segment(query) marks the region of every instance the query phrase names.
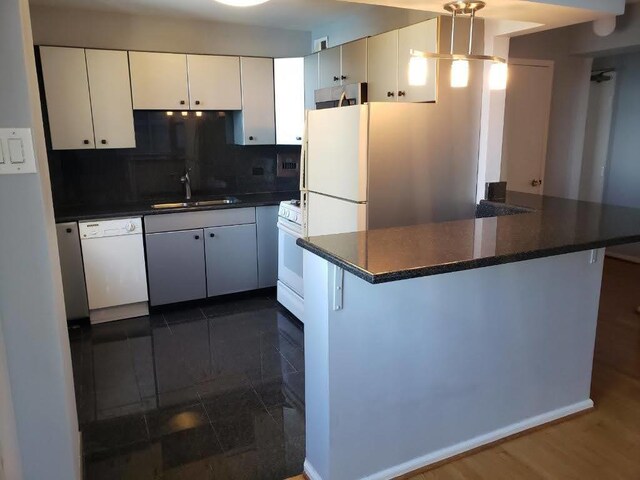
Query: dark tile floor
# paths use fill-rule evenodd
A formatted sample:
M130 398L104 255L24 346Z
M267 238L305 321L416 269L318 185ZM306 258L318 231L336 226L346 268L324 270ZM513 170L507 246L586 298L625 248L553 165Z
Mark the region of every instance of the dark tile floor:
M274 299L276 293L270 290L248 295L230 297L196 306L191 305L154 312L149 316L90 327L86 325L70 327L70 334L78 413L81 426L86 480L207 479L281 479L302 473L305 448L304 410L304 357L302 328Z

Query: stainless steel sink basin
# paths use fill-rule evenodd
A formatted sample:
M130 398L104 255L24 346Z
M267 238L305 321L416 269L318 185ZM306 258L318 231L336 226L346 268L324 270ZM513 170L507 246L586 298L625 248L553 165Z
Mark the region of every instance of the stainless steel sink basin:
M210 206L231 204L240 203L240 200L234 197L226 197L222 199L187 202L182 202L162 203L150 205L152 209L163 209L184 208L195 207Z

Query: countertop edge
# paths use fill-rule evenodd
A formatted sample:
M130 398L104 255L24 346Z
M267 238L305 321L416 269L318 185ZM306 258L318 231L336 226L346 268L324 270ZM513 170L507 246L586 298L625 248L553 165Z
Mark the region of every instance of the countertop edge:
M640 235L634 235L598 241L565 245L505 255L500 255L476 259L456 261L449 263L374 274L366 270L356 266L302 238L297 240L296 244L365 281L372 284L377 284L456 272L505 264L572 253L613 246L640 242Z

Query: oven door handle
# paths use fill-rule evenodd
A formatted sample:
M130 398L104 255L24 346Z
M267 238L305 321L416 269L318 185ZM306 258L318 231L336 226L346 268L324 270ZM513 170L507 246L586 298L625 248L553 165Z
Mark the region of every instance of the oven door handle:
M278 222L277 226L279 230L280 230L292 236L297 239L298 238L302 238L302 236L301 232L297 232L293 229L289 227L281 222Z

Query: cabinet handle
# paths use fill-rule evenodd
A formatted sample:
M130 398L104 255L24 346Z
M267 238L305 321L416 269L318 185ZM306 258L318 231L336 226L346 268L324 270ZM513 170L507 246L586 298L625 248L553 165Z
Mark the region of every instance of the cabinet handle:
M199 235L195 235L194 237L197 241L198 239L199 241L200 237Z
M333 78L334 82L335 80L336 82L340 80L341 79L337 76L334 76Z
M195 105L200 105L200 101L198 100L196 100L195 103Z
M66 228L66 232L68 233L72 233L72 229L70 228Z
M102 139L101 142L101 144L105 145L107 144L107 140L106 139Z
M214 238L215 236L215 234L214 233L210 233L210 238Z
M253 136L249 136L249 140L254 140L254 137Z
M184 105L187 103L183 100L180 100L180 105Z
M391 91L388 91L387 93L387 97L394 97L395 95L395 93Z
M404 91L399 91L398 94L399 97L402 97L406 95L406 92Z
M83 144L85 145L89 145L90 143L90 141L86 139L84 141L83 139Z
M341 78L341 80L346 80L348 77L344 75L342 75Z
M302 139L302 137L298 136L296 138L297 141L301 141Z

